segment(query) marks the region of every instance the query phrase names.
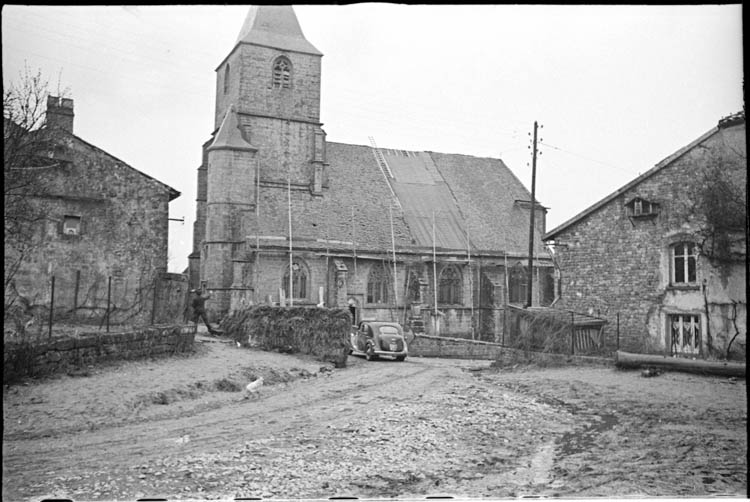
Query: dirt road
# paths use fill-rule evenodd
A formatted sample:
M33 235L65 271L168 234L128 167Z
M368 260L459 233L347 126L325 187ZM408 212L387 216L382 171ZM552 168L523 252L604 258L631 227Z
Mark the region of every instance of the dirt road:
M91 369L88 373L4 388L3 500L29 500L55 496L83 500L108 500L161 497L169 500L248 497L278 498L379 497L420 497L447 494L472 498L532 495L575 497L746 495L747 409L745 381L670 373L651 378L610 368L584 368L489 370L489 362L412 358L404 362L382 361L368 362L350 356L348 368L336 369L307 358L256 351L201 337L196 355ZM259 395L244 399L244 385L262 375L266 381Z

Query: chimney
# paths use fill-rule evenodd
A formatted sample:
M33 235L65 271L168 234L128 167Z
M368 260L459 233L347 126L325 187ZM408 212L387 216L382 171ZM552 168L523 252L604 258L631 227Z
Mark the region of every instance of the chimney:
M74 108L74 103L72 99L66 98L61 98L54 96L48 96L47 103L47 123L48 127L57 128L61 129L72 134L73 132Z

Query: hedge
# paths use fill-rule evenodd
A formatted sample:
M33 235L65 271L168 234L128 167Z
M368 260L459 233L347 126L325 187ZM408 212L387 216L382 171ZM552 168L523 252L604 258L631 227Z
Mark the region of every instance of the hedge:
M310 354L325 362L333 362L336 367L345 367L349 349L348 339L351 327L351 320L349 312L343 309L295 307L278 307L261 305L235 311L222 320L219 328L239 343L260 348L263 350Z

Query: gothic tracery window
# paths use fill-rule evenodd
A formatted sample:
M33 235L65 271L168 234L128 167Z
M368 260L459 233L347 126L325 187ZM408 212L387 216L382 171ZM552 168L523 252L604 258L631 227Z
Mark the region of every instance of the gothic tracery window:
M291 88L291 62L285 57L279 57L274 61L273 68L273 88Z
M455 266L448 266L441 271L439 281L438 302L444 304L461 304L461 275Z
M297 262L292 263L292 295L289 294L290 276L290 270L287 266L282 282L282 288L284 291L286 298L301 299L307 299L307 273L304 265Z
M374 264L369 273L367 287L367 303L388 303L388 282L390 278L382 264Z

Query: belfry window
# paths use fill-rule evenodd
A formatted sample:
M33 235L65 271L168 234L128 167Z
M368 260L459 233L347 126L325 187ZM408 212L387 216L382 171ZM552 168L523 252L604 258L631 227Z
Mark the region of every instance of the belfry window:
M274 61L273 68L273 88L291 88L291 70L292 72L291 62L285 57L279 57Z
M228 91L230 74L230 66L228 63L225 68L224 74L223 91L225 95Z

